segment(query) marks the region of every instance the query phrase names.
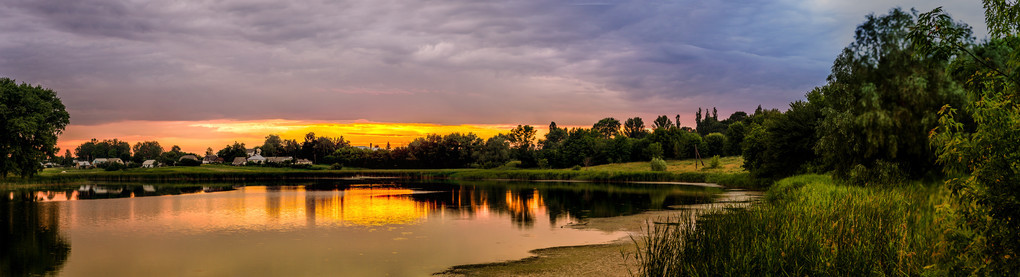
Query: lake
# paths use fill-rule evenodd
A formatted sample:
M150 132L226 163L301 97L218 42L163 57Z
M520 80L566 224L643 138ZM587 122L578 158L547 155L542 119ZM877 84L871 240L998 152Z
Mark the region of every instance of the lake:
M628 236L627 232L609 232L571 228L567 225L593 217L621 216L678 205L710 202L717 189L677 185L510 182L423 182L319 180L315 181L236 184L94 184L62 189L5 191L0 198L0 243L4 252L0 260L0 276L47 275L70 276L382 276L425 276L456 265L516 260L530 256L529 250L549 247L605 243Z

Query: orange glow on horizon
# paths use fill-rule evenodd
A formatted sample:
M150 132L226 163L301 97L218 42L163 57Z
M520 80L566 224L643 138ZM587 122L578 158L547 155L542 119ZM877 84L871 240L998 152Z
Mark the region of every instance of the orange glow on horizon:
M423 123L393 123L358 121L354 122L319 122L275 119L254 121L219 120L193 121L127 121L94 125L69 125L58 141L59 155L63 155L65 149L73 152L77 146L94 138L100 140L117 138L132 145L144 141L158 141L167 152L173 145L180 145L183 151L203 154L208 147L217 151L236 141L251 147L262 145L267 134L278 134L281 138L303 141L306 133L313 132L317 136L342 137L353 145L386 147L388 142L392 148L406 145L416 138L431 134L472 133L484 139L503 133L509 133L516 125L495 124L463 125L446 125ZM532 125L537 129L536 138L541 138L547 131L547 126Z

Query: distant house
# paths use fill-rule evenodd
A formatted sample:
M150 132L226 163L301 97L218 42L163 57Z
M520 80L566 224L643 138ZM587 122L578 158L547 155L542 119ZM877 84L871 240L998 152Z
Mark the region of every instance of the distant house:
M256 149L246 149L246 153L247 157L251 157L257 154Z
M258 153L255 154L255 155L248 158L246 159L250 162L261 164L266 162L266 158L262 156Z
M232 163L232 165L237 166L242 166L246 164L247 160L245 157L235 157Z
M294 159L291 157L267 157L265 158L267 163L284 163L290 161L291 161Z
M297 159L294 164L303 165L301 164L306 164L310 165L314 163L313 162L307 159Z
M376 151L381 150L379 147L369 146L354 146L354 148L365 150Z
M203 164L217 163L221 163L225 161L224 160L216 155L215 154L211 154L205 156L202 161Z
M190 154L186 155L184 155L180 157L179 161L181 161L187 159L193 160L195 161L199 161L199 158L198 160L197 156Z
M106 163L115 163L124 164L124 162L119 158L98 158L91 162L92 167L93 166L97 166Z
M75 160L74 163L76 168L88 168L92 166L92 164L88 161L79 161Z
M156 161L154 160L145 160L142 164L141 168L152 168L156 167Z

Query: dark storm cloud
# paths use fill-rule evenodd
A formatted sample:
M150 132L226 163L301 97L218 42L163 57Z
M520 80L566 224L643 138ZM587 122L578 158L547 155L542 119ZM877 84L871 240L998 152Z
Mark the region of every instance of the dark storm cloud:
M526 123L551 121L585 124L602 116L645 116L662 113L688 113L700 106L718 106L724 111L751 109L758 104L777 108L801 97L810 88L822 84L835 55L849 41L853 29L868 12L883 13L894 5L879 1L848 4L806 1L405 1L113 1L91 0L83 1L6 1L0 8L0 74L57 89L72 115L72 124L90 124L123 120L285 119L345 120L362 118L377 121L450 123ZM980 25L980 4L957 8L967 21Z

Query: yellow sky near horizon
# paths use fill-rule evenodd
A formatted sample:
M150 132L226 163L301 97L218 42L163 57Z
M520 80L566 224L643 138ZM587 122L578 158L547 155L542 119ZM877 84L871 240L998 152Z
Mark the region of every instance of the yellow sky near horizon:
M430 134L473 133L484 139L503 133L507 133L517 125L488 124L484 125L445 125L425 123L393 123L360 121L352 122L323 122L275 119L246 121L232 120L177 121L126 121L93 125L69 125L59 138L57 146L61 149L59 155L63 155L65 149L73 153L77 146L94 138L101 140L115 138L133 144L143 141L158 141L167 151L174 145L179 145L184 152L203 153L210 146L215 152L236 141L244 143L248 147L261 145L268 134L278 134L284 139L303 140L305 134L313 132L318 136L338 137L342 136L353 145L379 145L384 148L387 142L393 147L404 146L415 138ZM538 131L539 138L546 132L547 126L534 126Z

